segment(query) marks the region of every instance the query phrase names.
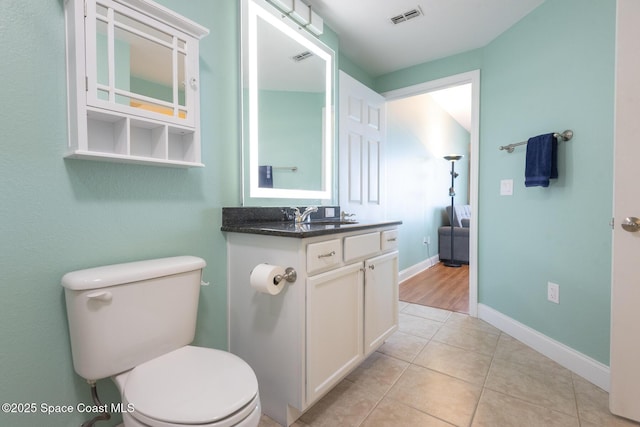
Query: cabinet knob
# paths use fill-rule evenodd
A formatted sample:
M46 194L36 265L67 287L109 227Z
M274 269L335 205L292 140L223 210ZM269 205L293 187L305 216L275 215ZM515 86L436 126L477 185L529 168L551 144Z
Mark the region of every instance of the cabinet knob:
M375 265L372 264L368 266L370 268L368 269L374 270L375 269Z

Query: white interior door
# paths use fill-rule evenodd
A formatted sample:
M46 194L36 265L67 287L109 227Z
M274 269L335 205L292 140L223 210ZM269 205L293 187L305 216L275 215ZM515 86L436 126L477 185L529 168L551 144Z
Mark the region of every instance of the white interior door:
M384 205L384 152L386 136L386 121L385 98L340 70L339 79L339 116L339 196L341 209L346 212L355 214L357 219L381 220L385 218Z
M640 160L640 85L640 25L640 0L618 0L617 9L615 133L614 210L612 299L611 338L611 365L610 408L613 413L640 422L640 277L638 270L640 255L640 231L634 231L634 226L627 225L623 228L627 218L640 217L640 194L638 190L638 164Z

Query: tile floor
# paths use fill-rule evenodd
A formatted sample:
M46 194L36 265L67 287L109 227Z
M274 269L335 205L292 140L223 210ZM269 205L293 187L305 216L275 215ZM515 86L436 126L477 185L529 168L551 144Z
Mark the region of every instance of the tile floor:
M636 426L640 425L611 415L608 409L608 394L590 383L485 322L462 314L401 302L399 329L375 352L296 422L295 427L316 426L339 427L384 427L411 426L440 427L463 426L481 427L573 426L577 427ZM277 427L276 423L264 415L258 427Z

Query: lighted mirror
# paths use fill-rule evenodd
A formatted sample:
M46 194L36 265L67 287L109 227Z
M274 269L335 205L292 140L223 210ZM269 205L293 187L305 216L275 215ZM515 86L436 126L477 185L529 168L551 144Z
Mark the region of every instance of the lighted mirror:
M244 195L245 205L251 199L309 199L326 200L332 198L333 152L333 51L264 0L243 0L243 119Z
M95 33L95 49L87 49L87 73L95 78L88 78L88 103L100 107L119 110L137 115L188 124L193 121L190 113L193 101L190 97L190 91L185 90L187 85L197 85L196 81L186 82L189 52L189 43L184 37L180 37L173 28L154 21L152 26L147 17L117 3L97 0L87 13L87 27Z

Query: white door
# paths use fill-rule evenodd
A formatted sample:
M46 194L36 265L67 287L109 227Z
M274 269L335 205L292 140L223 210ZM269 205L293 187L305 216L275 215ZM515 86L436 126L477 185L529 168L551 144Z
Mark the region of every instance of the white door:
M397 329L398 323L398 252L394 251L365 261L364 308L364 347L365 357L377 349L383 342L390 335Z
M634 217L640 218L640 191L638 187L638 165L640 161L640 79L640 25L640 0L617 0L617 38L615 116L614 222L613 243L612 312L611 325L611 363L610 408L613 413L640 422L640 275L638 271L640 256L640 231L627 231L623 227L627 218ZM633 226L625 226L632 230Z
M363 339L363 295L362 286L363 280L362 263L360 262L307 278L306 358L307 386L306 405L311 404L329 390L363 359L362 343Z
M381 220L385 218L384 207L384 151L386 135L386 121L385 98L340 70L339 81L340 100L339 109L339 193L340 205L343 211L355 214L357 219Z

